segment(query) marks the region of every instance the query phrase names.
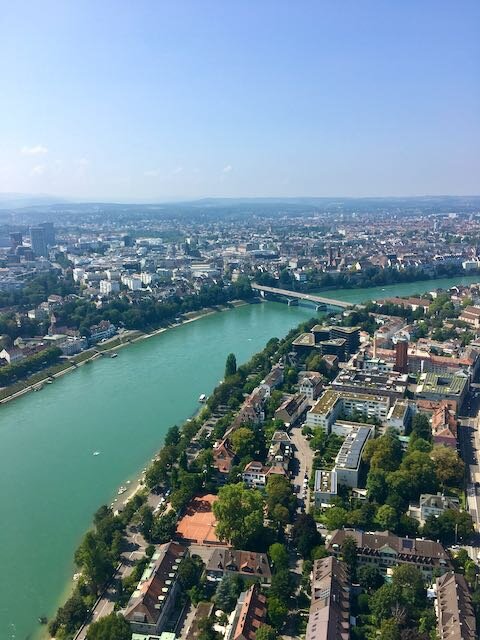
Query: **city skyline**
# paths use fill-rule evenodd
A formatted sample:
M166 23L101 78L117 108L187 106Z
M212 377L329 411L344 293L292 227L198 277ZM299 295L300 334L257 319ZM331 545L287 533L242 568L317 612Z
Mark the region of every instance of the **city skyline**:
M0 111L0 192L39 193L76 200L147 201L190 200L205 197L260 197L472 195L478 192L480 128L480 91L477 75L480 46L476 37L480 8L475 2L407 3L395 7L381 2L328 4L323 2L273 3L136 3L134 7L87 3L80 7L48 2L41 7L29 2L5 8L0 29L0 66L5 89Z

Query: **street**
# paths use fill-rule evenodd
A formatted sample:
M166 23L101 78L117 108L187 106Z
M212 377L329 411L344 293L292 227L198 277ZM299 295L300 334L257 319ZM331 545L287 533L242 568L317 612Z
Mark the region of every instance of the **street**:
M314 454L308 442L301 432L301 426L296 426L290 432L290 436L295 448L295 455L293 463L292 483L299 487L298 493L298 497L305 505L306 511L309 503L309 490L307 486L307 495L305 499L302 498L305 477L309 478L311 473Z

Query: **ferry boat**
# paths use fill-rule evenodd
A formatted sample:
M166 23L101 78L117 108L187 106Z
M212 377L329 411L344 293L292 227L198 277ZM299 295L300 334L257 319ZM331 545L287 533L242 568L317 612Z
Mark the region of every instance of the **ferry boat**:
M202 403L206 402L207 398L206 394L204 394L202 393L199 397L198 401Z

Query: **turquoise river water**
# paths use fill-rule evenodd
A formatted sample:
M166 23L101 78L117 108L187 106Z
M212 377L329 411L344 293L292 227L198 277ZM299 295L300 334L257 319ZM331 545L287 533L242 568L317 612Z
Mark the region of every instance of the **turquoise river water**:
M118 487L128 479L134 479L159 448L169 425L182 422L196 411L200 393L209 394L222 376L227 353L234 352L239 362L244 362L273 336L281 337L300 322L316 314L311 306L289 307L283 303L269 302L265 304L248 305L208 316L141 341L119 351L119 357L100 359L60 378L37 393L30 393L0 408L0 640L35 638L39 631L37 620L40 615L52 615L73 575L73 553L83 534L90 525L93 513L101 504L110 503ZM475 281L473 276L366 289L328 291L328 297L355 302L395 295L404 295Z

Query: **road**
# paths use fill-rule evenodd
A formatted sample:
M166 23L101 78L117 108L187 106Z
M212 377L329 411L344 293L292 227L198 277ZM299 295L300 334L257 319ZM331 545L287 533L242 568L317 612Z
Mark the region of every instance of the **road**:
M91 623L113 612L117 593L116 586L119 580L125 578L132 572L136 561L140 559L145 555L145 551L147 544L142 535L134 527L127 528L126 543L126 548L122 555L121 562L114 576L105 590L94 606L92 618L89 623L84 625L77 633L74 637L74 640L85 640L88 632L88 628Z
M308 442L301 432L301 426L298 426L291 429L290 434L291 440L295 447L295 459L293 467L292 481L295 485L300 486L299 499L302 499L304 477L308 478L312 468L313 458L314 453L310 447ZM305 500L305 506L308 507L309 503L309 491L307 488L307 496Z
M478 384L472 384L473 393L468 401L464 411L465 415L460 418L461 425L459 429L459 445L461 456L465 463L466 467L467 480L466 484L467 504L468 510L473 519L476 532L476 536L472 547L468 548L470 554L473 560L477 561L477 557L480 552L480 484L477 486L480 481L480 434L479 430L480 420L480 389Z

